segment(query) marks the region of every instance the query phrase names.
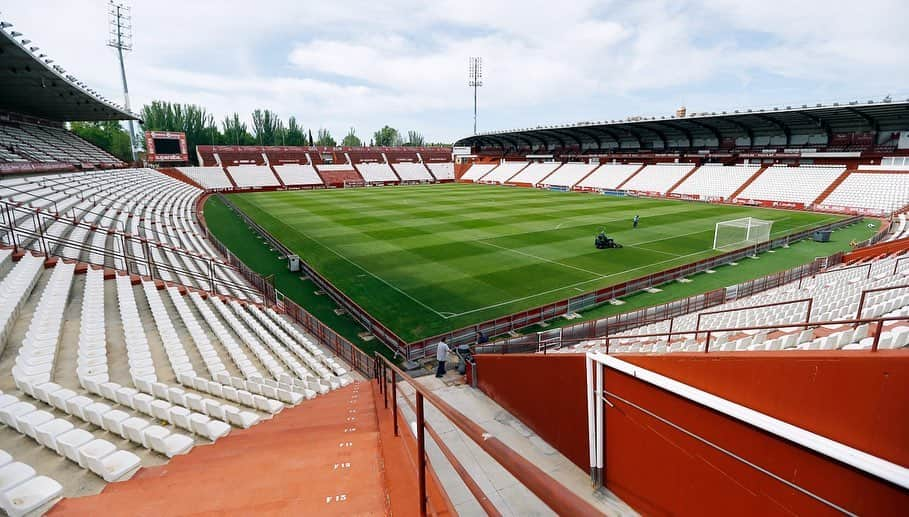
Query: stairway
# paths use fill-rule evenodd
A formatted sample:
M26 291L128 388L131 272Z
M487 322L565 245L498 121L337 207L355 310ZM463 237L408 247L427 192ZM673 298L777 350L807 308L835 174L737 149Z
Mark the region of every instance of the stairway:
M767 166L762 166L749 178L734 192L728 197L726 201L731 201L735 199L751 184L769 167Z
M847 169L826 188L814 201L811 205L819 205L850 175L855 170Z
M226 166L222 166L222 169L225 175L235 189L236 188L238 187L237 184L228 171L228 170Z
M282 188L286 188L286 186L282 179L273 166L269 164L269 168L271 172L279 183L281 187Z
M700 168L697 166L690 171L681 178L678 182L673 185L666 191L665 195L667 196L671 193L688 179L692 175Z
M616 190L620 190L626 184L646 167L646 163L637 170L632 174L626 178L623 182L618 185L617 184Z

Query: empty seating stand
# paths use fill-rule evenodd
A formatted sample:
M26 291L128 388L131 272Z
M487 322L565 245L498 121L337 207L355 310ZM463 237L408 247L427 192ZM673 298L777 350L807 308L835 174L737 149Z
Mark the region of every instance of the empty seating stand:
M707 164L701 166L697 169L670 193L697 199L726 200L734 193L752 176L758 171L760 165L745 165L725 166L713 164Z
M562 162L545 162L541 163L531 163L517 174L507 181L508 184L535 186L542 180L548 176L560 166Z
M270 166L260 165L239 165L226 168L228 172L235 181L237 188L248 188L277 187L281 185L271 171Z
M312 186L323 185L323 181L313 166L309 165L288 164L284 165L274 166L274 170L281 178L285 185L289 187L296 186Z
M594 163L576 162L567 162L557 169L550 175L539 182L539 185L550 188L558 188L567 190L571 190L585 177L597 168L598 164Z
M426 163L426 164L435 179L440 181L447 180L455 180L454 171L454 164L451 162L443 162L439 163L435 162Z
M478 182L500 164L495 163L473 163L459 179L463 181L469 181Z
M689 163L667 164L649 165L645 167L627 181L622 187L625 190L652 193L660 195L666 194L670 189L694 169L695 165Z
M401 181L410 182L430 182L435 180L423 163L413 162L401 162L392 164Z
M617 189L632 175L637 171L642 168L643 164L602 164L598 168L577 184L576 188L583 190L612 190Z
M859 170L850 173L822 202L822 207L849 210L860 210L885 215L899 210L909 205L909 171L898 172L872 171L865 172Z
M222 189L232 189L233 185L227 177L221 167L180 167L176 169L206 189L211 189L215 190Z
M93 167L97 166L106 167L123 165L120 160L63 128L56 126L25 123L0 122L0 171L4 170L4 163L16 164L27 163L62 163Z
M516 162L512 161L507 161L502 163L488 174L482 177L479 181L483 183L503 184L509 180L528 165L528 162L524 161L520 161Z
M746 200L772 201L790 203L796 206L807 206L811 204L845 171L845 167L839 166L811 166L789 167L782 165L775 165L768 168L753 182L740 193L736 199Z
M399 181L398 177L392 169L387 163L360 163L355 166L366 183L378 183L382 184L389 183L395 183Z
M909 276L909 263L901 262L899 255L873 261L859 267L848 266L832 269L814 276L702 311L701 317L694 313L650 324L616 334L609 347L610 353L637 353L702 352L709 346L709 351L846 350L870 350L875 339L871 325L837 324L836 320L883 317L906 318L885 323L879 331L878 344L879 349L905 348L909 342L909 288L902 287ZM593 340L565 349L571 352L607 346L602 340ZM708 341L707 330L746 327L771 327L763 330L748 330L711 333ZM862 292L870 289L884 289L867 296L860 314L859 308ZM806 322L806 318L816 322L832 322L823 326L813 325L807 328L795 324ZM673 336L635 337L669 332L671 324ZM809 315L806 298L811 298L813 302Z
M0 450L0 507L9 517L18 517L28 515L41 515L61 498L63 491L62 485L49 477L38 475L34 468L24 463L14 460L12 456L4 450Z

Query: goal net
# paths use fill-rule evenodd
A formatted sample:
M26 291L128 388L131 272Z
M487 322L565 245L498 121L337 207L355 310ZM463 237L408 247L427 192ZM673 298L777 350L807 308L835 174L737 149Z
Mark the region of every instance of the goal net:
M763 220L750 217L720 222L716 224L713 249L720 250L730 250L760 243L769 240L772 225L772 221Z

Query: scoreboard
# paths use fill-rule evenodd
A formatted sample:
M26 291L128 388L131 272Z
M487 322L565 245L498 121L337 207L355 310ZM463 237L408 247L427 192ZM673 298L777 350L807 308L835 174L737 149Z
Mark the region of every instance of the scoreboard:
M181 132L147 131L145 135L146 147L147 151L146 158L149 163L176 162L188 162L189 158L186 140L185 133Z

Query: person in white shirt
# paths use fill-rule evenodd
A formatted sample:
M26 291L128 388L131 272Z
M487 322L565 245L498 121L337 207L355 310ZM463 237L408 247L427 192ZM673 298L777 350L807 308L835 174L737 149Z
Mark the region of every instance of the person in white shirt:
M445 366L448 355L450 348L443 338L437 345L437 350L436 355L438 363L438 368L436 373L436 377L439 378L443 377L446 372Z

